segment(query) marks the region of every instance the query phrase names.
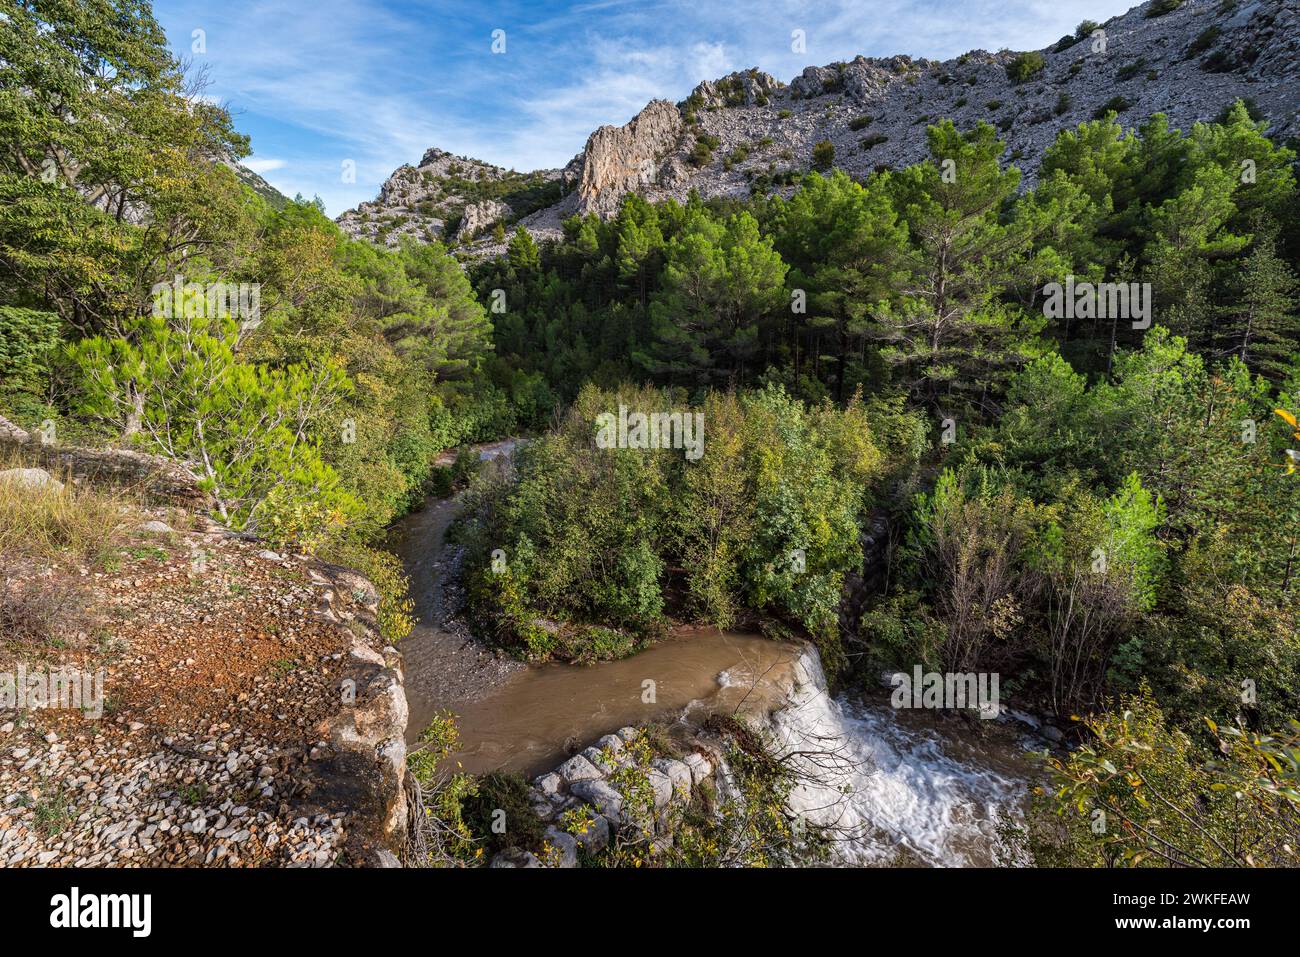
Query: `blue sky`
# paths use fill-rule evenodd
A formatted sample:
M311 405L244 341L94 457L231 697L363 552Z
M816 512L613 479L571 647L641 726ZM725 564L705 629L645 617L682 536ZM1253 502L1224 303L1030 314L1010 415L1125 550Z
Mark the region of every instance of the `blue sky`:
M654 97L682 100L698 82L754 65L787 82L806 65L899 53L943 59L977 48L1040 49L1086 18L1102 21L1127 9L1138 0L857 0L716 2L712 0L590 0L586 2L446 2L434 0L155 0L155 13L177 53L210 73L208 93L230 106L240 130L252 136L253 156L245 162L285 194L320 195L331 216L374 196L383 180L402 162L416 162L430 145L522 170L561 166L581 149L589 132L603 123L623 124ZM791 52L791 33L803 29L807 53ZM495 30L505 33L505 53L491 52ZM355 162L355 183L343 182L343 161ZM192 51L199 30L206 52Z

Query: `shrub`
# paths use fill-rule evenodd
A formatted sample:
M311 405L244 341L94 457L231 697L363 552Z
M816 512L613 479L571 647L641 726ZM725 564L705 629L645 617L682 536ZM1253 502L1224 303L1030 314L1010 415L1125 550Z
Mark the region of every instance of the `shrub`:
M689 157L689 162L698 167L703 167L712 162L714 150L720 145L720 138L710 135L698 135Z
M1070 109L1072 101L1070 95L1066 92L1062 91L1058 96L1054 109L1054 114L1058 116L1062 115Z
M872 148L875 146L888 141L888 136L881 133L876 133L863 138L860 142L860 146L864 151Z
M850 120L848 124L849 129L855 131L860 130L871 124L874 118L869 115L861 115Z
M1180 8L1185 0L1152 0L1145 13L1146 18L1154 18L1174 11Z
M1007 76L1013 83L1022 84L1045 69L1046 62L1042 53L1037 51L1030 51L1018 54L1006 67Z
M1189 46L1187 52L1187 57L1192 58L1208 50L1222 34L1221 28L1216 24L1212 24L1199 33Z
M1117 79L1121 81L1126 81L1135 76L1145 68L1146 62L1145 57L1139 57L1120 68L1117 72Z
M856 524L868 484L877 476L883 459L871 437L874 423L856 402L846 410L808 409L775 387L744 395L710 394L699 409L708 424L708 448L701 460L689 463L675 450L598 448L593 440L596 418L608 409L682 409L670 393L625 389L616 394L585 388L559 428L529 444L517 454L514 479L487 473L471 488L469 516L462 530L471 606L501 643L526 658L557 656L582 660L623 655L662 621L669 568L679 568L686 614L699 621L729 626L743 608L790 620L823 640L833 636L843 576L859 559Z
M520 774L507 772L492 772L478 779L474 792L465 796L462 803L464 821L473 835L492 854L513 848L540 852L544 840L545 824L533 808L529 796L529 785ZM504 830L494 826L503 812L506 825Z
M825 171L830 169L834 165L835 153L834 145L829 140L824 140L817 143L813 148L811 161L814 169Z
M1164 715L1147 687L1123 699L1117 712L1088 719L1089 742L1063 759L1047 758L1051 784L1039 790L1019 839L1024 850L1039 866L1153 866L1246 867L1295 866L1295 847L1300 837L1300 801L1297 797L1296 748L1300 741L1300 723L1292 722L1281 734L1270 736L1246 733L1234 728L1219 729L1208 720L1195 738L1166 724Z
M1118 114L1127 111L1133 104L1122 96L1115 96L1095 109L1092 114L1093 120L1099 120L1103 119L1111 112Z

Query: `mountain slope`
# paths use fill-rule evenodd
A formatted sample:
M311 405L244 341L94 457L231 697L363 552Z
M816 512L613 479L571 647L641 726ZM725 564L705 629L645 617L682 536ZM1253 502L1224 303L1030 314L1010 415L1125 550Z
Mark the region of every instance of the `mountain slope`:
M926 155L926 125L948 117L964 130L982 120L996 125L1007 145L1007 161L1025 158L1025 185L1034 183L1038 157L1060 132L1114 108L1126 125L1136 125L1154 112L1165 112L1179 129L1215 117L1236 98L1245 98L1280 140L1300 135L1300 0L1187 0L1165 13L1178 0L1152 0L1104 23L1091 25L1034 54L976 50L945 62L907 57L865 58L806 69L787 85L754 68L700 84L682 104L655 100L624 127L601 126L565 170L538 172L560 201L530 211L524 203L477 211L476 231L499 219L518 220L540 239L557 235L563 219L576 213L613 214L626 191L635 190L652 200L685 198L692 189L704 196L742 195L791 186L813 163L813 148L824 141L833 147L833 166L857 176L918 161ZM426 238L448 234L467 241L475 234L446 231L441 207L412 202L408 185L440 150L431 150L419 168L401 167L385 185L377 200L342 215L338 222L353 235L376 235L365 223L401 221L394 232ZM491 255L500 248L481 238L474 253ZM500 171L478 161L460 160L469 167ZM452 204L464 208L466 197L452 193Z

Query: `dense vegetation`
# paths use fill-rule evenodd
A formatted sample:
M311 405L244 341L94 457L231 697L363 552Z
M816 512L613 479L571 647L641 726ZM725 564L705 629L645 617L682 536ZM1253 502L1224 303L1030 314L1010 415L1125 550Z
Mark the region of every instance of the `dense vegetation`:
M931 126L928 161L858 180L812 172L788 195L653 205L632 194L612 219L570 218L561 241L540 246L519 229L504 256L463 271L438 243L387 250L347 239L311 201L272 207L219 161L247 154L247 143L183 75L146 5L2 1L0 81L0 414L68 441L129 445L189 463L229 525L360 566L386 586L392 637L405 628L396 562L374 547L387 524L421 499L442 448L553 426L517 454L512 473L486 473L473 485L464 536L470 605L486 632L521 656L587 659L631 653L672 618L811 635L838 681L893 666L1000 672L1011 695L1061 715L1091 713L1086 748L1054 768L1059 819L1034 818L1025 846L1044 863L1164 862L1210 863L1275 863L1295 852L1295 748L1286 723L1300 712L1300 502L1294 469L1300 394L1296 160L1240 102L1184 132L1157 115L1126 131L1111 112L1057 137L1027 191L992 127ZM621 407L704 417L703 452L601 447L596 423ZM1045 287L1068 280L1151 284L1149 324L1110 312L1044 309ZM889 516L892 544L861 619L840 614L843 585L862 566L859 532L868 515ZM1137 780L1189 815L1208 807L1199 831L1151 815ZM1247 795L1253 815L1208 801L1220 784ZM1124 824L1097 833L1084 813L1101 802ZM473 817L470 784L453 805Z

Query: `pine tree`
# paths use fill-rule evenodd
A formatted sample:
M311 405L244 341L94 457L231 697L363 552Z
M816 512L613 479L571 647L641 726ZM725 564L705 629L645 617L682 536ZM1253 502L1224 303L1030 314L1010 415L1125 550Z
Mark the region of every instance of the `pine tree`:
M962 135L949 120L928 130L931 160L909 168L894 178L896 207L909 228L910 242L904 261L908 273L901 302L879 314L874 333L885 346L881 354L897 368L910 392L937 412L957 400L981 408L1014 369L1039 351L1034 339L1044 324L1043 318L999 299L999 294L1031 253L1035 234L1026 221L1001 221L1002 206L1014 195L1021 176L1014 167L1002 170L997 160L1005 147L988 123Z
M1219 310L1230 325L1225 332L1229 345L1222 351L1234 354L1252 369L1275 380L1284 379L1291 367L1291 358L1300 347L1300 316L1294 306L1294 295L1300 284L1291 268L1277 255L1276 240L1272 235L1264 235L1243 263L1234 301Z

